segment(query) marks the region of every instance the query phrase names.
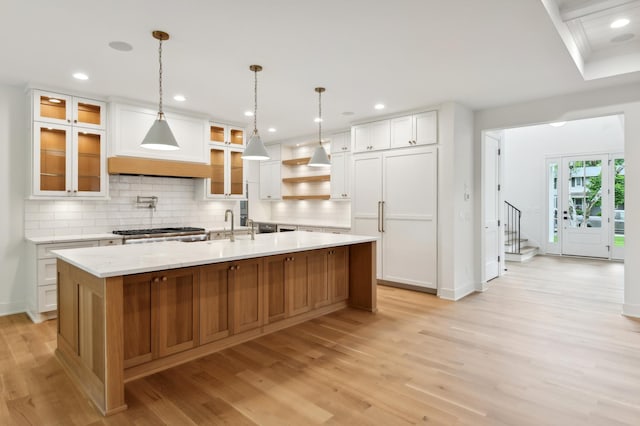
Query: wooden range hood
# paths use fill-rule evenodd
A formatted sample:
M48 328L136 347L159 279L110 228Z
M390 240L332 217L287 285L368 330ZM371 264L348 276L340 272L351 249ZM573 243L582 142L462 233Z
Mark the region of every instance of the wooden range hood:
M198 163L151 159L135 157L108 157L108 174L140 175L172 177L207 178L211 177L211 169L210 165Z

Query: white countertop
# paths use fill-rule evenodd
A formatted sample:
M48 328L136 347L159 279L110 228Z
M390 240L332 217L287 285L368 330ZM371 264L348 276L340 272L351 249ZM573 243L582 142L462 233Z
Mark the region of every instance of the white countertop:
M52 252L59 258L100 278L209 264L317 249L376 241L376 237L341 234L298 232L259 234L252 241L248 235L239 236L234 243L227 240L219 240L196 242L179 242L175 241L139 244L56 250Z
M324 220L296 219L279 219L277 220L255 220L256 223L276 224L283 225L292 225L299 226L318 227L335 228L346 229L350 229L351 227L350 223L337 223L334 221Z

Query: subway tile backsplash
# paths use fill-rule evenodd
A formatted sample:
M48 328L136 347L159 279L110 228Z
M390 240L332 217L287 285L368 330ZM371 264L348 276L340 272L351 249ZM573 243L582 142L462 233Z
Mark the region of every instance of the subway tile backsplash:
M178 226L195 226L209 228L224 226L224 213L226 209L233 209L236 217L236 223L239 223L239 201L212 200L204 201L196 199L196 180L187 178L173 178L142 176L111 175L109 179L109 200L25 200L25 237L31 237L107 233L117 229ZM155 210L137 207L135 200L139 196L158 196L158 202Z

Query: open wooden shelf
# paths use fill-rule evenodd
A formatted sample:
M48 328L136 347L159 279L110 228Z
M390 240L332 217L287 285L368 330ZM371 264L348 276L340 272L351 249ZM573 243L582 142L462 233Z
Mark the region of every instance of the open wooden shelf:
M330 195L286 195L281 198L284 200L328 200L330 199Z
M307 165L311 157L302 157L300 158L296 158L284 160L282 162L283 165L293 166L298 165Z
M330 181L330 175L315 175L313 176L307 176L295 177L283 178L282 181L284 183L292 183L313 182L317 182Z

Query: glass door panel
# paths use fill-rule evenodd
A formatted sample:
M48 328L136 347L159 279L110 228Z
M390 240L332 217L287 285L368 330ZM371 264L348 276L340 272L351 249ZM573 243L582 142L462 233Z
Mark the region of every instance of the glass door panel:
M101 192L101 178L102 174L101 165L102 139L101 134L88 132L79 132L77 136L77 153L78 157L77 162L77 191L82 192Z
M68 137L67 130L56 128L41 127L36 131L39 131L40 167L39 173L40 175L40 191L65 191L67 186L67 141Z
M230 129L230 143L236 145L243 145L244 143L244 131L240 129Z
M210 128L210 141L213 142L224 143L225 141L224 128L223 126L211 125Z
M210 195L225 195L224 180L224 174L225 150L221 148L219 149L213 147L210 151L210 163L211 167L210 190Z
M609 257L607 227L603 225L608 218L608 173L603 173L603 165L607 164L607 156L585 156L563 158L563 168L564 182L563 189L562 233L562 254L601 257Z
M100 105L82 102L77 102L77 123L84 124L90 124L98 126L102 125L101 118L101 109L102 109Z
M612 163L613 187L614 198L613 201L613 215L612 219L613 225L613 234L612 257L618 259L624 259L625 235L625 164L624 159L620 156L614 156Z
M230 165L230 195L244 195L243 178L243 165L242 152L238 151L229 151L230 157L229 156Z
M559 160L555 159L553 160L547 160L547 192L548 196L547 205L547 242L546 247L548 253L560 254L560 250L559 243L560 243L559 232L559 214L559 195L558 191L559 169Z

